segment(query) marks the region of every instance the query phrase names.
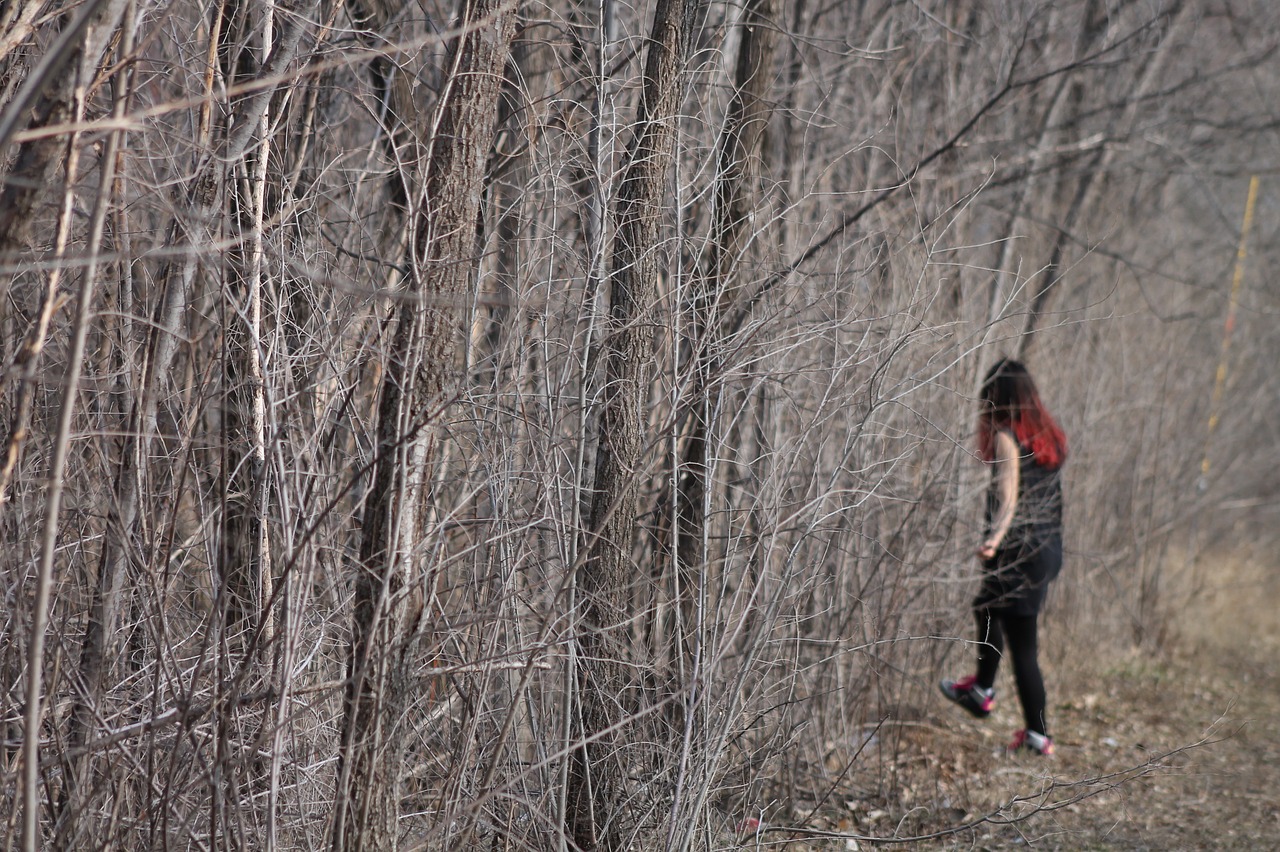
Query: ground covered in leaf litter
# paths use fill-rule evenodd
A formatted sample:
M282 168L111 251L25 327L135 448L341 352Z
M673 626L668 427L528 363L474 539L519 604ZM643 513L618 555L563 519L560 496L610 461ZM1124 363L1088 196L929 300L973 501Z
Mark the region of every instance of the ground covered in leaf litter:
M895 795L879 800L834 794L813 809L760 825L749 822L727 848L793 851L887 848L921 850L1263 850L1280 848L1280 577L1256 563L1237 565L1196 596L1177 629L1178 639L1159 657L1133 653L1092 660L1049 685L1057 754L1053 759L1005 755L1003 745L1020 723L1011 683L1001 682L1001 703L989 719L975 721L940 698L921 720L900 724L890 772Z

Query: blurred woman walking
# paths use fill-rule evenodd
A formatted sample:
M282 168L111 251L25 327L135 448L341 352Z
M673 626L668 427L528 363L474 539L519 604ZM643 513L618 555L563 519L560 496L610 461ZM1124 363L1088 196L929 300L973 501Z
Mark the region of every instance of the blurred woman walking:
M995 707L995 677L1006 649L1010 655L1025 725L1009 746L1010 751L1026 750L1046 757L1055 751L1046 722L1046 692L1038 660L1037 620L1050 582L1058 575L1062 562L1062 507L1061 470L1067 454L1066 436L1044 405L1032 377L1022 362L1003 358L989 370L982 389L978 431L979 454L993 469L987 497L985 537L977 551L984 570L981 586L973 605L977 624L977 673L958 680L943 680L939 686L946 697L981 719Z

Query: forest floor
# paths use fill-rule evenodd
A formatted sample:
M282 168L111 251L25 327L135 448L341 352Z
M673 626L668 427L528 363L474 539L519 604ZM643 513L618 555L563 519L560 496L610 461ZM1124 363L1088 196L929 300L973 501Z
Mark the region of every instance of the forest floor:
M990 718L975 721L940 697L922 719L902 726L890 771L894 793L877 801L834 795L804 818L808 837L771 830L746 839L739 848L797 851L842 849L1239 850L1280 849L1280 570L1251 561L1226 563L1214 583L1179 617L1175 636L1158 655L1119 654L1078 661L1067 672L1047 670L1056 757L1006 756L1004 745L1021 721L1012 682L1005 672L997 683L1000 702Z

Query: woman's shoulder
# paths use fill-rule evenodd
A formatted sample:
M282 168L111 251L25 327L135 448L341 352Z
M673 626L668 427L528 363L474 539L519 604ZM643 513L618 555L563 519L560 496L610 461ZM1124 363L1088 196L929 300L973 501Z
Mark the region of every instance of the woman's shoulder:
M1014 431L1008 427L1000 427L995 430L995 441L998 447L1003 445L1007 453L1016 456L1021 456L1026 455L1027 450L1018 439Z

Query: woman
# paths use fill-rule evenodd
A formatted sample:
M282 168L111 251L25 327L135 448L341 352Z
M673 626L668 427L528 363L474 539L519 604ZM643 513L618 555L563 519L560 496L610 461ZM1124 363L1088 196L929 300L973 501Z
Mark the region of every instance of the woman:
M1011 751L1027 750L1040 755L1053 755L1054 745L1047 732L1045 688L1038 662L1037 620L1049 583L1058 575L1062 560L1062 499L1060 471L1067 453L1065 436L1042 402L1034 382L1023 363L1004 358L989 370L982 389L982 408L977 429L981 457L994 468L986 508L986 535L977 552L984 568L982 584L974 603L978 636L977 673L959 680L943 680L940 685L945 696L979 718L989 715L995 703L994 681L1005 649L1009 650L1025 724L1009 747Z

